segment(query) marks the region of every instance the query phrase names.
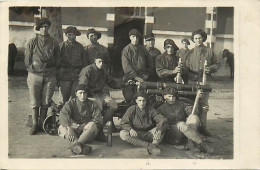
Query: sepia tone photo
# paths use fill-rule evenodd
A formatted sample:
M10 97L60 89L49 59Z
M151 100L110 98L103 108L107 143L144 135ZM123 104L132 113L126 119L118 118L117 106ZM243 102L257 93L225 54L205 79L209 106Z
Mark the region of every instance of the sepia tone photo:
M6 68L8 101L7 106L7 153L6 158L10 161L22 160L35 161L60 159L72 161L102 162L103 164L109 160L126 164L119 168L139 167L137 162L142 161L140 167L161 169L159 161L177 161L180 166L182 161L190 161L189 167L198 168L202 161L237 161L240 150L238 135L241 129L239 124L241 120L239 106L240 70L237 33L239 29L236 23L239 17L235 11L241 9L231 3L227 4L187 5L148 6L142 3L130 6L104 5L86 5L81 6L35 3L19 5L7 5L8 27L8 38L6 42L8 61ZM161 164L162 167L172 168L172 164ZM137 163L127 166L132 160Z

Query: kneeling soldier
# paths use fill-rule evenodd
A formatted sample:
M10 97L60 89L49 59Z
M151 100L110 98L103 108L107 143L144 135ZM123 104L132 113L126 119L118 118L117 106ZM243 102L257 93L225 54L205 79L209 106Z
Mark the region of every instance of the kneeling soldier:
M60 123L59 132L59 136L63 137L71 142L75 142L71 149L73 153L80 154L84 151L84 144L93 140L97 135L102 126L103 121L100 107L92 101L87 98L88 90L85 85L77 85L75 92L77 97L66 102L60 113L59 118ZM86 152L90 152L92 147L87 147L88 148Z
M134 145L139 146L145 147L150 155L159 155L161 150L157 147L161 142L163 138L164 133L168 127L167 119L156 111L156 110L148 105L148 96L144 93L137 93L135 96L136 105L134 105L128 108L120 123L121 126L120 137L122 140Z
M184 143L185 137L189 139L186 145L189 149L195 149L194 145L195 146L199 148L201 152L212 152L212 149L205 145L197 132L197 130L200 124L199 118L197 115L191 114L192 110L192 106L178 100L178 91L172 88L167 88L163 90L163 96L165 100L165 103L160 106L157 110L164 116L167 118L170 126L169 130L165 133L165 137L164 138L167 143L171 144L176 145Z

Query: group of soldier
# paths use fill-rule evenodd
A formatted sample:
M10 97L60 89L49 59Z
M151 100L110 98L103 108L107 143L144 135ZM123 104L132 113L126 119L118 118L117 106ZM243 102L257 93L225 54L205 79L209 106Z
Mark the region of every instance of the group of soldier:
M183 48L180 50L172 39L168 39L164 41L164 47L165 51L162 55L159 50L154 47L155 43L155 36L151 33L144 36L145 46L141 45L142 35L136 28L129 31L129 37L131 42L122 50L122 66L124 74L123 81L115 81L109 74L110 60L107 48L97 42L101 37L101 33L92 28L87 30L86 36L90 40L91 44L84 48L83 45L76 41L76 36L82 35L76 27L70 26L65 29L65 33L67 40L59 44L47 33L52 23L46 18L42 18L36 22L34 29L36 36L30 40L25 51L25 65L28 71L27 84L28 84L32 111L32 116L33 124L29 132L30 135L34 135L41 131L43 123L46 117L48 108L56 86L59 86L61 110L59 116L60 125L58 130L59 136L73 143L71 149L74 154L88 154L91 150L91 146L84 145L94 139L105 142L107 139L103 132L103 128L109 121L113 122L113 117L118 106L116 102L109 94L109 90L106 86L117 89L122 89L124 98L127 103L134 102L127 110L120 123L120 138L124 141L128 143L146 148L149 154L154 155L160 154L160 150L158 146L163 140L170 144L179 144L186 142L187 149L198 149L203 152L209 152L211 149L202 140L198 132L206 136L212 135L206 129L208 106L208 93L204 92L201 96L200 105L195 115L191 114L192 106L184 103L178 100L178 91L173 88L167 88L163 90L163 97L165 101L159 108L155 109L149 105L149 98L146 93L140 92L136 92L136 86L128 82L159 81L172 82L178 73L182 73L184 83L195 83L201 80L205 59L208 64L204 71L209 74L217 70L217 59L214 54L213 50L203 45L207 38L207 34L202 30L193 31L191 40L195 43L195 48L190 50L187 46L191 44L188 39L182 39ZM182 64L177 65L180 57L182 60ZM118 130L113 123L113 128L114 132Z

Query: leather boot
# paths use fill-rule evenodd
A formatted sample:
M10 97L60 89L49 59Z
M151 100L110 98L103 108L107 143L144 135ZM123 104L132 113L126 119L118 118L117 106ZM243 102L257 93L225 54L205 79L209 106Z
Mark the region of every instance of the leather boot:
M199 116L201 124L200 129L199 127L199 132L205 136L209 136L208 137L212 136L210 132L206 129L207 125L207 115L208 109L204 109L203 107L201 114Z
M39 111L39 107L35 107L37 108L33 108L32 111L32 118L33 124L29 132L30 135L35 135L38 131L38 123Z

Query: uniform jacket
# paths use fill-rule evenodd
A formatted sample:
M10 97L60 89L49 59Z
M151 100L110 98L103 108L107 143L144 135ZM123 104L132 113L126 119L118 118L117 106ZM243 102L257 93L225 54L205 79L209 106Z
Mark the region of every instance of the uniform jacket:
M60 68L60 51L59 46L57 41L53 39L50 35L44 36L40 35L36 35L36 37L32 38L29 42L25 51L25 58L24 60L27 71L38 75L45 76L55 76L57 72L57 68Z
M140 76L142 79L142 75L145 74L149 76L151 75L152 71L153 61L152 61L149 53L143 45L134 45L130 43L122 50L122 64L123 70L126 76L130 79Z
M108 68L110 65L110 59L108 51L106 47L98 43L96 44L91 44L85 47L85 51L87 59L88 65L93 64L95 60L95 58L99 53L103 53L107 54L104 56L106 56L104 60L104 62Z
M62 69L58 70L58 79L61 80L69 80L78 79L78 76L82 68L86 66L87 65L87 61L84 50L83 45L76 41L74 42L66 41L61 43L60 42L61 61L61 68Z
M106 83L109 87L114 88L121 88L122 85L116 81L111 78L106 69L102 68L103 69L98 69L95 64L92 64L88 66L84 67L80 73L79 78L79 84L84 84L89 87L91 91L91 92L89 93L94 94L102 92L103 89Z
M59 123L65 127L70 126L73 124L71 123L81 124L91 122L97 123L95 124L99 127L103 126L102 125L103 121L101 113L101 109L92 101L88 99L86 101L82 102L77 99L79 98L74 98L65 103L65 104L62 109L59 116Z
M170 125L176 124L177 122L182 121L186 121L186 118L191 114L192 110L192 106L183 102L176 100L174 104L163 103L157 110L165 117L166 117Z
M120 123L122 129L125 130L130 131L132 128L137 131L147 131L155 127L156 127L156 129L161 131L164 132L168 127L167 119L158 112L153 108L148 106L144 109L146 110L140 110L138 106L136 105L132 105L134 106L129 107L123 117Z

